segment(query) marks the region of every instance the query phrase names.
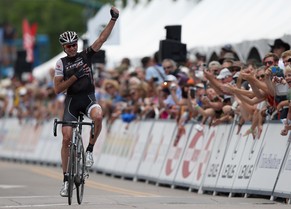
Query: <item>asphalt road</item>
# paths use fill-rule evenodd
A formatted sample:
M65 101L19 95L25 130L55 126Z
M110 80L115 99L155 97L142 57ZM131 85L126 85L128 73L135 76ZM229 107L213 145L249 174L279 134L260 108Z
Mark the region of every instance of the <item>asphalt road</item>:
M74 193L73 203L70 207L67 203L67 198L59 197L59 192L62 180L61 167L55 167L16 163L14 162L0 161L0 209L5 208L22 209L20 208L47 209L69 208L67 207L90 209L169 209L215 209L219 208L228 209L254 208L259 209L267 209L290 208L290 206L280 201L272 201L262 198L251 198L219 196L214 196L210 194L197 194L197 192L191 192L181 189L172 189L168 187L158 186L143 182L136 182L131 180L127 180L95 173L90 173L90 177L86 182L85 192L83 202L81 206L77 205L76 196Z

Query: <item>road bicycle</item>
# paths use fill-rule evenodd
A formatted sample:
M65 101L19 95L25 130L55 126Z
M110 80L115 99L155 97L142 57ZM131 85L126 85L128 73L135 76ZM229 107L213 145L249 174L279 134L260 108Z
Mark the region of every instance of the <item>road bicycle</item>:
M73 127L72 137L69 148L69 154L67 170L68 180L68 204L71 205L72 201L74 187L76 189L76 193L77 199L78 204L81 204L83 199L85 179L89 177L88 171L86 167L86 159L85 154L82 137L82 126L87 125L91 127L90 133L92 138L94 137L94 122L83 122L84 118L83 114L79 114L78 121L58 121L56 118L54 121L54 136L57 137L57 125L59 124L68 125Z

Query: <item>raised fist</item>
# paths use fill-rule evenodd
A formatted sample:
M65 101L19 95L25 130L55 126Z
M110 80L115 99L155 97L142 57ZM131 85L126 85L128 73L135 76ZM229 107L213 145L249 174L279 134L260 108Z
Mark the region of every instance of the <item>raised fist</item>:
M114 7L112 7L110 11L111 16L112 18L111 19L115 21L118 19L119 15L119 11Z

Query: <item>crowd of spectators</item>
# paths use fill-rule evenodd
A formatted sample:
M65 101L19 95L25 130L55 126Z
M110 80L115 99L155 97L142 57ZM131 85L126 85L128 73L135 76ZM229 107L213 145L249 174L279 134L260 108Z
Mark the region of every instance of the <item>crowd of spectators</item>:
M125 122L129 126L133 121L150 119L175 120L177 124L177 133L174 145L178 144L181 136L186 133L184 125L190 121L195 121L195 128L200 132L206 125L215 126L221 123L236 123L236 133L239 134L244 123L251 123L251 127L242 135L251 135L255 139L259 139L265 123L269 120L283 121L282 130L277 134L286 135L291 128L291 110L289 110L291 95L291 52L289 44L276 40L269 53L264 56L262 63L249 61L244 62L240 61L230 45L222 49L219 59L206 62L206 57L199 56L194 60L188 60L184 63L178 63L169 58L164 59L159 63L158 53L143 57L140 61L140 66L132 66L129 58L124 58L115 69L107 69L101 64L95 69L96 73L95 77L96 97L104 112L104 119L108 127L118 118ZM33 78L24 82L15 77L0 80L0 116L15 116L19 118L19 124L32 120L36 127L45 121L54 117L62 117L62 107L65 95L55 95L53 88L54 69L52 69L46 81L37 81Z

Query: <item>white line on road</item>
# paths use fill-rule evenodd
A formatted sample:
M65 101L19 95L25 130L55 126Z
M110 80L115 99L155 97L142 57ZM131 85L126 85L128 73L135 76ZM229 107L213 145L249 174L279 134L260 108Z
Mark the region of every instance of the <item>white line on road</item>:
M23 185L0 185L0 189L8 189L21 188L26 187Z
M25 208L40 207L52 207L61 206L65 206L68 204L40 204L38 205L14 205L4 206L0 206L0 208Z

